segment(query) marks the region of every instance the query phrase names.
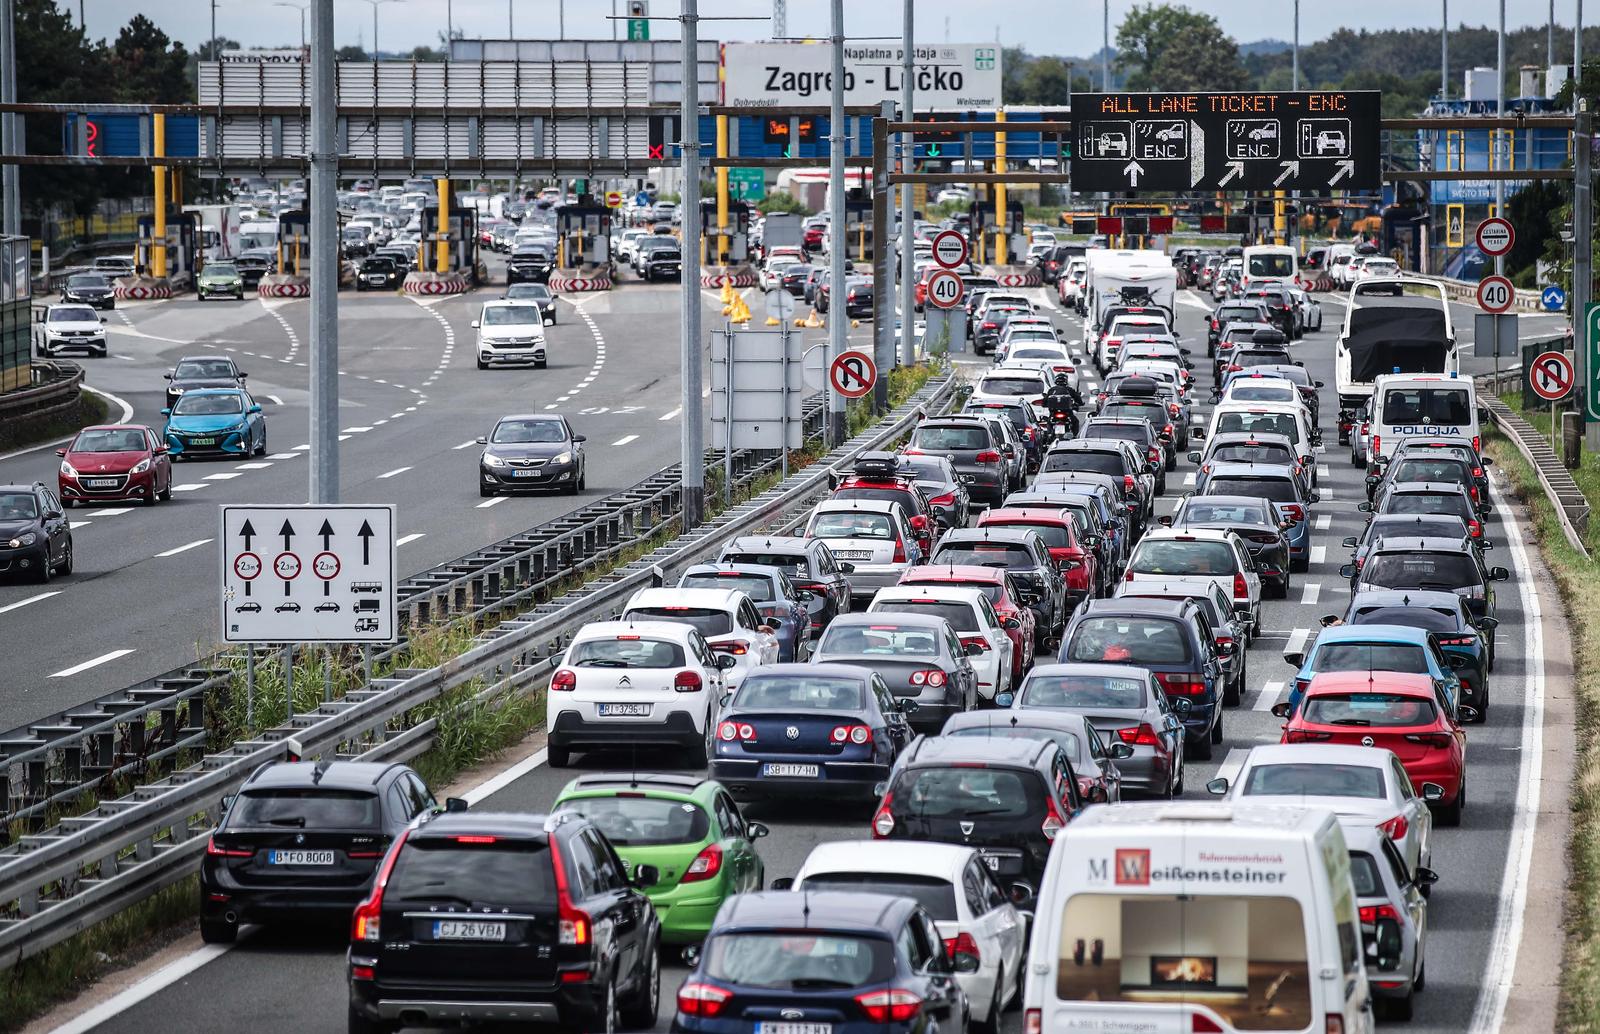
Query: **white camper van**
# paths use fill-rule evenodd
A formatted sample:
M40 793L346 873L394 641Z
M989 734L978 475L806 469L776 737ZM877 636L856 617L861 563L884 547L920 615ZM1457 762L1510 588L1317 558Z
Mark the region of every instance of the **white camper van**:
M1355 413L1372 394L1377 377L1387 374L1456 374L1459 369L1459 357L1449 302L1440 283L1407 277L1384 277L1361 280L1352 286L1344 324L1335 347L1335 375L1339 404L1339 444L1347 444Z
M1332 811L1281 805L1151 802L1090 809L1061 830L1054 842L1037 900L1024 1002L1027 1034L1062 1031L1238 1032L1316 1032L1320 1034L1370 1034L1373 1024L1357 905L1344 835Z
M1097 330L1101 325L1101 317L1107 308L1124 303L1125 292L1141 299L1127 303L1153 305L1172 313L1177 289L1177 272L1169 256L1157 250L1092 249L1085 253L1087 265L1084 286L1088 323Z

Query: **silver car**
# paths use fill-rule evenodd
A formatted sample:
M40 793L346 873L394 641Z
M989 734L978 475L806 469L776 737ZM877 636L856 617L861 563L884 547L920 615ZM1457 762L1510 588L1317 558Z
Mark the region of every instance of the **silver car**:
M969 655L980 652L978 645L964 646L945 618L926 615L873 613L838 615L828 626L811 657L815 664L839 663L857 665L877 672L897 700L914 699L917 708L908 714L910 723L917 732L938 735L949 716L976 708L978 679Z
M1038 665L1031 670L1019 690L1013 707L1022 710L1039 709L1083 715L1108 744L1125 744L1132 748L1130 755L1117 760L1122 789L1158 797L1176 797L1182 793L1184 776L1183 747L1185 733L1182 718L1191 705L1185 697L1169 698L1149 670L1120 664L1071 663Z
M1425 972L1425 954L1428 920L1427 888L1437 881L1437 874L1425 867L1409 868L1392 841L1379 829L1356 817L1339 817L1350 857L1350 870L1360 916L1364 960L1378 1015L1406 1022L1412 1018L1414 994L1420 989Z
M924 560L916 535L899 503L893 501L864 499L829 499L817 504L810 517L804 535L825 542L836 559L853 565L846 575L854 599L868 599L880 588L897 584L904 572Z
M1133 749L1129 744L1118 741L1108 743L1084 715L1053 709L1034 708L1026 711L1014 709L1003 722L990 712L971 712L951 716L943 730L941 736L992 736L1031 739L1047 738L1057 743L1067 755L1078 783L1080 798L1089 803L1120 803L1122 777L1118 763L1132 757Z

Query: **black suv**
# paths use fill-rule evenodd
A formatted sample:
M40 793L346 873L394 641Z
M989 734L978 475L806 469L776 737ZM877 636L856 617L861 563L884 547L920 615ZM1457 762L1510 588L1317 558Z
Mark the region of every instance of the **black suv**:
M97 308L111 309L115 307L114 288L107 276L97 273L79 273L68 277L61 291L61 299L62 303L73 302L90 305Z
M873 838L922 840L976 847L1001 885L1020 880L1029 885L1025 894L1017 890L1016 898L1031 898L1039 887L1054 837L1083 807L1069 759L1058 743L1041 735L1038 740L1007 737L946 736L918 738L898 759L872 821Z
M660 879L656 866L639 864L630 881L623 863L598 828L577 812L549 816L503 813L449 815L401 833L386 857L372 894L354 909L348 958L349 1034L384 1034L406 1027L452 1026L467 1021L552 1025L568 1031L653 1026L657 1016L660 926L653 906L640 888Z
M200 872L201 935L207 943L232 943L240 924L316 914L344 916L370 891L384 851L415 821L425 821L442 811L418 774L403 764L320 762L270 762L257 769L234 796L224 801L224 817L207 845ZM450 808L463 810L466 803L451 801Z
M357 291L393 289L401 284L404 274L395 258L385 255L372 255L363 260L356 278Z
M55 493L39 481L29 485L0 485L0 574L28 577L40 582L48 582L54 573L70 574L73 566L72 537L69 522Z
M507 285L523 282L548 282L554 265L554 260L549 246L541 243L525 243L516 247L507 260Z

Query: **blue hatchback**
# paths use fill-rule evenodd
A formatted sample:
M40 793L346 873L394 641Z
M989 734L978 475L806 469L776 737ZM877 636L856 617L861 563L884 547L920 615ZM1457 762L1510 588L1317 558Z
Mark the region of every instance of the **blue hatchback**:
M979 957L959 950L950 955L929 910L912 898L860 892L781 890L732 896L719 911L693 969L678 991L672 1029L677 1034L750 1034L761 1031L826 1032L830 1034L920 1034L927 1031L966 1031L971 1008L956 976L977 971Z
M194 389L180 396L171 407L161 411L168 418L163 434L171 457L176 460L199 455L226 456L262 455L266 453L266 424L261 408L246 390L233 388Z
M1453 715L1460 699L1461 689L1459 680L1433 635L1423 628L1390 624L1336 625L1323 629L1309 650L1285 652L1284 661L1297 669L1289 697L1290 713L1294 712L1313 677L1323 672L1386 671L1429 675Z

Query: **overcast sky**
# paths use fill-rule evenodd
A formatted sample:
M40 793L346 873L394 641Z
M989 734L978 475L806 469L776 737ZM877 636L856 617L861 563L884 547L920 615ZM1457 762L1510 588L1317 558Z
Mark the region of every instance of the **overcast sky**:
M1091 0L916 0L918 42L972 42L998 40L1042 54L1087 55L1098 47L1103 3ZM448 7L457 30L469 37L508 35L508 6L512 9L519 38L555 38L561 0L385 0L377 7L379 42L384 52L436 44L445 31ZM1301 5L1301 43L1320 39L1342 26L1357 28L1438 27L1440 2L1398 3L1393 0L1312 0ZM169 34L193 48L208 38L208 0L58 0L76 14L81 2L92 37L112 37L134 12L142 11ZM251 46L297 45L300 15L269 0L215 0L216 33ZM1270 37L1292 38L1292 4L1275 0L1205 0L1188 6L1213 12L1225 30L1243 43ZM757 15L762 21L702 22L702 39L762 39L771 36L771 0L700 0L701 16ZM845 0L846 33L852 36L900 36L902 4L889 0ZM564 0L568 38L610 38L611 0ZM334 0L337 43L371 45L373 10L370 0ZM788 0L788 30L791 35L828 33L829 0ZM1453 25L1494 25L1499 0L1454 0L1449 6ZM1507 0L1507 27L1547 24L1548 0ZM1568 26L1566 42L1556 48L1570 53L1570 28L1575 0L1557 0L1557 18ZM676 16L681 0L651 0L652 15ZM1110 0L1112 32L1133 2ZM657 21L651 34L660 39L677 39L677 26Z

